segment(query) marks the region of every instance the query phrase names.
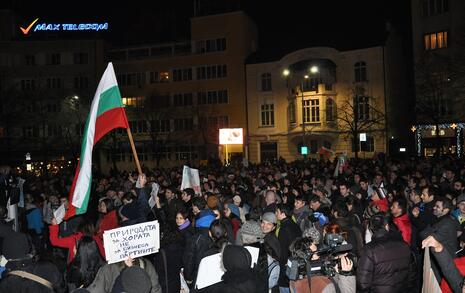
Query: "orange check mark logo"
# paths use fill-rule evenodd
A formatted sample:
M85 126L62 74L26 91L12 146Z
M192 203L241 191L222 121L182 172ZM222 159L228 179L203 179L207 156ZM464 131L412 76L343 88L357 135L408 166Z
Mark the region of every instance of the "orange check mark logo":
M24 35L27 35L30 30L34 24L38 21L39 18L37 18L25 29L22 27L20 27L20 28Z

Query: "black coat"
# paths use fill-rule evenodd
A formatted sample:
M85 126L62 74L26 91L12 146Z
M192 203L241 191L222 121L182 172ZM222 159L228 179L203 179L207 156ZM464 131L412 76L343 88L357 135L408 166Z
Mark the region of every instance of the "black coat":
M421 238L424 239L430 235L434 235L437 240L441 242L451 256L455 258L455 253L458 249L457 231L461 230L459 222L453 217L449 213L439 218L437 222L432 225L433 226L428 227L420 233Z
M179 271L183 266L182 255L183 257L184 248L181 243L173 243L160 249L160 251L154 255L154 267L156 268L158 275L158 279L163 292L164 293L180 293L180 282Z
M280 245L281 252L280 253L280 264L281 268L279 282L279 287L289 287L289 279L286 277L285 270L289 256L289 247L294 240L302 235L302 232L297 224L290 219L286 218L281 221L281 225L279 231L278 238Z
M383 231L379 231L373 235L372 241L365 246L358 263L356 280L357 284L357 292L375 292L384 293L409 292L409 288L414 282L415 275L413 261L408 244L403 241L399 233Z
M184 277L186 281L195 281L199 265L202 258L206 256L207 252L212 248L214 244L212 240L209 235L209 228L201 228L196 230L194 236L188 240L187 245L185 249L183 257L184 271Z

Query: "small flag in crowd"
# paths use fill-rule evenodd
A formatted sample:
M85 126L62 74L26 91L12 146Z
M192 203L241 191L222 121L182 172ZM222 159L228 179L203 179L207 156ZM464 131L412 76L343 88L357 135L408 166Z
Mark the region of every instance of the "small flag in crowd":
M70 203L65 219L67 219L75 215L82 214L86 212L91 190L92 172L92 153L94 145L106 134L110 131L116 128L127 128L129 127L117 82L112 63L109 63L101 79L96 91L86 123L82 142L80 159L76 171L69 197Z

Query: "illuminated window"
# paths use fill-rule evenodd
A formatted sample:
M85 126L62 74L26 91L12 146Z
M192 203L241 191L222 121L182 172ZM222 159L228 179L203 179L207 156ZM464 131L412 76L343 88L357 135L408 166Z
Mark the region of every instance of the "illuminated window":
M356 63L355 62L354 68L355 78L355 82L362 82L367 81L367 67L365 62L361 61Z
M361 96L357 96L355 97L354 98L354 102L355 118L356 116L358 120L368 120L370 117L370 113L369 98L367 97Z
M305 123L320 122L320 112L319 99L311 99L307 100L303 100L303 118Z
M274 126L274 104L262 104L261 107L261 126Z
M142 107L143 97L123 97L122 100L122 102L125 106L130 107Z
M169 72L167 71L163 71L161 72L160 73L160 79L159 81L160 83L169 82L170 78Z
M436 49L447 48L448 46L448 32L446 31L442 31L440 32L425 34L424 37L424 46L425 50L432 50Z

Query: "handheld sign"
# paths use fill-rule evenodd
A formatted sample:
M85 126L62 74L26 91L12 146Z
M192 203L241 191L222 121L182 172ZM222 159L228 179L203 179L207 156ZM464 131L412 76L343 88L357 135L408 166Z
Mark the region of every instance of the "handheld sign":
M53 212L55 218L57 222L57 224L60 224L63 220L65 216L66 213L66 209L63 203L58 209Z
M183 166L183 172L182 181L180 189L183 190L187 188L193 188L196 194L200 194L201 189L200 186L199 172L198 169L191 168L187 166Z
M160 230L158 221L152 221L109 230L104 232L103 236L106 259L109 264L125 260L129 257L135 258L158 252L160 245Z
M159 185L156 183L152 183L152 190L150 194L150 199L149 197L148 203L151 209L156 205L156 201L158 194L159 189Z

